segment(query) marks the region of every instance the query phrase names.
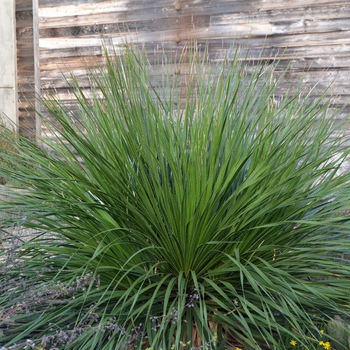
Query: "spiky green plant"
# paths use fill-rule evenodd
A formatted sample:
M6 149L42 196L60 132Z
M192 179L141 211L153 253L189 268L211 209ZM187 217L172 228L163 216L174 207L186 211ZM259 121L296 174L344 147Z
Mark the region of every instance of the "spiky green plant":
M349 311L350 267L341 255L349 250L349 208L350 172L338 174L342 163L349 155L345 136L334 136L336 114L331 115L324 95L313 101L298 90L276 105L273 98L279 83L272 78L273 72L261 63L253 67L237 53L209 71L206 58L199 62L196 55L191 56L185 86L180 76L172 76L171 65L162 65L164 74L157 78L142 55L130 48L121 56L106 55L106 66L90 75L95 87L91 101L73 76L72 85L80 111L73 113L51 95L42 102L53 117L49 126L58 140L43 139L41 146L22 138L15 140L16 156L21 158L16 171L2 167L2 173L22 184L24 191L11 191L1 209L12 214L20 207L27 215L22 221L23 226L34 229L32 240L21 243L15 259L8 259L0 276L0 326L3 332L2 345L73 349L234 349L285 348L285 339L293 338L308 349L317 348L318 342L307 335L314 333L316 325Z

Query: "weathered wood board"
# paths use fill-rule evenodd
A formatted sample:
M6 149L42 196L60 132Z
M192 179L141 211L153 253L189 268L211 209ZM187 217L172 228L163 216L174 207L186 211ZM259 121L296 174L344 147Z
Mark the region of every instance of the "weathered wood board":
M34 67L34 54L33 31L33 15L32 0L16 0L16 26L17 48L17 76L18 98L19 124L19 133L27 137L33 138L36 133L36 118L33 106L35 103L35 82L34 78L35 74Z
M0 67L1 71L0 76L0 122L13 126L17 124L17 101L16 66L15 26L15 5L13 0L3 0L1 4L0 19L0 41L1 45L0 62Z
M312 92L316 97L332 82L334 108L350 101L350 1L320 0L188 0L39 0L38 16L40 60L40 81L43 92L54 90L64 100L69 104L71 98L62 75L72 72L80 78L83 86L88 89L89 85L85 70L86 62L99 64L102 59L102 44L122 45L131 40L140 44L149 55L150 60L162 50L176 56L191 39L196 39L199 45L209 44L211 61L213 65L232 49L232 44L250 47L249 57L253 60L258 58L264 49L263 58L270 62L279 60L279 69L283 71L289 64L290 68L283 81L279 92L282 96L291 85L302 83L306 91L318 83L318 88ZM32 87L34 80L31 69L33 61L29 43L32 38L29 0L17 0L19 49L20 55L19 63L21 67L20 90L27 93ZM350 109L346 108L340 117L345 115ZM182 73L187 70L180 68Z

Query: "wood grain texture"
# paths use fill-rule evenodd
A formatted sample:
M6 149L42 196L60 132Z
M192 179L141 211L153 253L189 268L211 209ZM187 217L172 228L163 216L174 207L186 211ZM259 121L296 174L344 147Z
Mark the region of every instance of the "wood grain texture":
M268 62L279 61L278 72L289 66L290 70L284 79L278 92L282 96L292 86L302 83L306 92L318 83L312 94L317 97L331 82L334 108L350 101L350 1L322 0L179 0L39 0L38 16L41 84L44 92L54 89L63 100L69 103L72 99L62 75L72 72L78 76L84 88L89 89L89 82L86 76L86 64L96 65L102 62L102 45L124 46L125 41L136 41L147 53L152 64L161 50L174 56L180 54L186 44L194 38L202 48L208 43L211 63L215 64L232 51L232 44L250 48L249 58L253 61L261 57ZM29 22L32 9L30 5L32 0L17 0L17 36L20 55L18 63L21 67L22 76L19 80L23 92L28 93L34 80L30 75L31 60L30 45L33 35ZM186 74L186 67L179 67L181 74ZM344 112L338 117L344 117Z
M18 96L19 130L20 134L29 138L35 137L35 126L36 122L35 113L31 105L35 104L34 93L35 89L34 72L34 55L33 32L32 0L16 0L16 27L17 49L17 78Z
M34 63L33 61L34 69L34 87L35 93L38 97L41 93L41 85L40 64L40 48L39 41L40 37L39 28L39 13L38 15L39 7L39 0L32 0L33 12L33 55ZM35 135L41 135L41 131L42 123L41 119L36 115L41 113L41 104L37 98L35 101L35 110L36 114L35 119Z
M0 123L11 126L18 124L17 101L16 65L15 26L15 8L13 0L4 0L1 5L0 18L0 41L2 50L0 54L0 66L2 70L0 76Z

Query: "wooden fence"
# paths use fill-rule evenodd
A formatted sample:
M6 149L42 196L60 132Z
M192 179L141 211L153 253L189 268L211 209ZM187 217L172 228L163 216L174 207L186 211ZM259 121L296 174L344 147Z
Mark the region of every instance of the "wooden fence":
M17 111L16 66L16 56L15 33L15 7L12 0L2 0L0 14L0 43L1 47L0 58L0 67L1 71L0 78L0 117L5 116L9 118L13 123L17 123Z
M86 61L99 63L102 59L102 42L118 46L129 40L136 41L144 47L150 57L163 49L167 52L180 52L189 39L194 38L201 45L209 44L211 58L219 58L236 42L251 47L250 56L257 58L263 49L268 60L281 59L280 68L290 65L289 72L284 79L279 92L282 96L289 86L301 82L306 90L318 83L318 88L312 92L316 95L333 81L333 106L337 107L349 101L350 93L350 2L331 0L215 0L63 0L16 0L19 110L20 132L29 136L40 131L40 126L28 101L32 101L33 91L40 88L43 93L54 90L61 99L69 103L71 96L62 75L71 72L80 77L85 88L89 88L88 80L84 78ZM344 116L350 109L346 109L340 117Z

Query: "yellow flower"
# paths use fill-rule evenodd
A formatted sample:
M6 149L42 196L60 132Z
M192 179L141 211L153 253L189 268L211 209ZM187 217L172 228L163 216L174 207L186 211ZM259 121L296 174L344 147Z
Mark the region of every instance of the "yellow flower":
M235 346L235 350L244 350L242 348L236 347Z
M320 330L320 334L324 334L325 331L322 329Z
M296 346L297 345L297 341L293 340L291 340L290 343L292 346Z
M330 350L331 348L331 343L328 341L324 343L323 346L325 350Z
M320 340L319 345L323 346L321 345L324 345L324 341L321 341Z

